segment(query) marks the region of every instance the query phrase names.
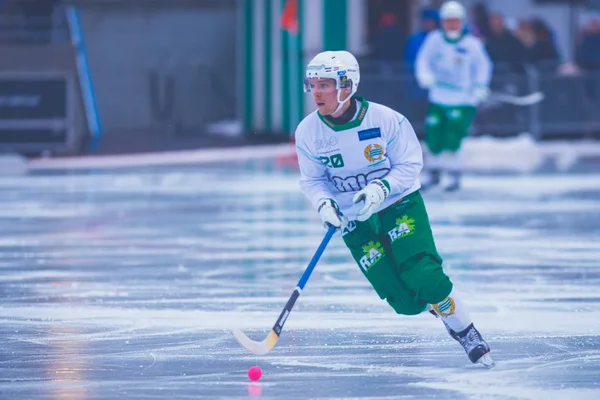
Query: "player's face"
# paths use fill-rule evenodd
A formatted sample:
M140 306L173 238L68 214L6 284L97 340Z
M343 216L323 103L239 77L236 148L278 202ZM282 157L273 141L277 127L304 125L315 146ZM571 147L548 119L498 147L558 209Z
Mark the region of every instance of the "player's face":
M458 18L447 18L449 19L444 19L442 22L443 28L445 31L452 32L457 32L462 30L462 20Z
M320 113L323 115L329 115L334 112L338 105L336 83L334 79L312 78L310 82L311 93Z

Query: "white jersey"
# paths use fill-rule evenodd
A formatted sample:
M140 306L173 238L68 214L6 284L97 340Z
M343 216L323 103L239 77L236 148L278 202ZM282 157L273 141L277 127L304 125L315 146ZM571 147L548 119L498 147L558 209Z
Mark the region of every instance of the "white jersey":
M419 175L423 165L421 146L409 121L402 115L385 106L356 97L358 108L357 114L353 120L343 125L335 125L315 111L302 120L296 129L295 138L300 171L300 188L316 210L320 198L331 198L335 200L343 213L350 221L355 220L358 212L364 205L352 203L352 197L374 179L385 179L391 188L387 198L376 212L381 210L420 188Z
M465 34L462 38L455 40L447 39L441 29L429 33L418 53L416 63L416 77L419 82L422 75L429 75L435 77L435 83L429 90L429 98L430 102L441 105L454 106L467 106L477 104L472 94L473 90L479 86L489 86L493 66L481 41L477 38L469 34Z

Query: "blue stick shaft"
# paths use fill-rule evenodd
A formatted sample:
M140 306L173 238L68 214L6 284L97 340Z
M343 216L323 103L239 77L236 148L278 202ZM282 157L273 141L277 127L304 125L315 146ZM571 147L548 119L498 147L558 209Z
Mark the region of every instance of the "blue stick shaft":
M308 266L301 277L297 285L280 314L272 329L276 336L272 336L272 342L271 347L274 346L293 307L316 265L329 242L335 232L336 228L330 226L320 245L316 251Z
M308 266L299 280L297 285L301 290L305 288L304 287L321 256L333 235L334 235L336 228L332 226L330 226L327 232L320 245L316 251Z

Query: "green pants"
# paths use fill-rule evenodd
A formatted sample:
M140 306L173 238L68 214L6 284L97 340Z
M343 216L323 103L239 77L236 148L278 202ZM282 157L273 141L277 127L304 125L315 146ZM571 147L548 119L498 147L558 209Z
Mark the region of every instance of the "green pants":
M353 221L342 234L345 242L364 275L369 281L381 299L385 299L398 314L413 315L423 312L429 304L435 304L446 298L452 290L452 283L442 268L442 260L436 249L428 217L421 194L417 191L407 196L363 222Z
M425 141L428 148L432 154L437 155L445 151L455 152L459 150L461 145L462 140L466 137L474 116L475 111L475 107L471 106L443 106L431 103L428 108L425 127Z

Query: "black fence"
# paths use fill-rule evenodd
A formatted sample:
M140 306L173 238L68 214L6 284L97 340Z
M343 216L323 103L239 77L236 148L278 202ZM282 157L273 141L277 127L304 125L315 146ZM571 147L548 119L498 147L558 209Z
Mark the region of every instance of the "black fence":
M512 136L526 132L538 139L567 138L588 138L600 136L600 72L588 72L582 71L562 72L559 65L530 66L517 72L506 66L496 65L490 91L518 96L524 96L540 90L544 95L544 100L532 106L518 106L490 100L479 106L472 128L471 135ZM419 88L415 78L413 68L401 63L386 63L361 61L361 81L358 94L364 96L369 100L389 106L407 116L413 125L418 135L422 136L427 108L427 92Z

